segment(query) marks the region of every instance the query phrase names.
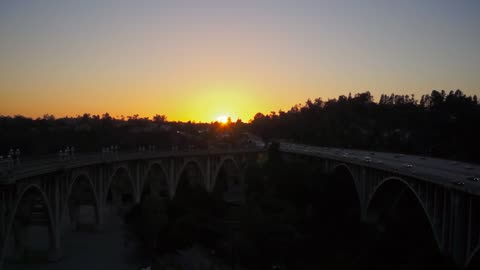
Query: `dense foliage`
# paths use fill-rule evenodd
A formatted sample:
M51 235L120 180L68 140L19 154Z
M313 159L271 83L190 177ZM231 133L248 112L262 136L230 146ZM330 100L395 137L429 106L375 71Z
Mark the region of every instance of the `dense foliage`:
M103 146L118 145L121 150L132 150L141 145L155 145L157 149L186 148L190 147L205 148L215 145L232 145L242 141L241 135L247 132L262 136L264 140L280 139L314 145L364 149L425 155L476 162L480 162L478 138L480 137L480 107L476 96L467 96L459 90L448 92L435 90L419 99L412 95L381 95L379 102L374 102L373 96L368 92L345 96L325 101L320 98L293 107L288 111L271 112L268 116L258 112L250 124L239 121L226 124L215 123L169 122L164 115L157 115L150 119L136 115L125 118L113 118L107 113L101 116L85 114L81 116L60 118L56 119L50 115L35 119L18 116L0 116L0 155L6 155L9 150L19 148L23 154L52 154L68 146L74 146L78 152L100 151Z
M228 125L223 125L217 122L211 123L177 122L166 121L166 116L158 115L150 119L136 115L125 118L113 118L107 113L101 116L86 114L82 116L57 118L51 115L46 115L41 118L33 119L21 116L0 116L0 155L6 156L10 149L20 149L23 155L32 155L53 154L70 146L74 146L77 152L100 152L102 148L117 145L121 151L134 150L141 146L145 146L147 150L149 145L154 145L156 150L171 150L174 145L180 150L191 147L202 148L221 143L227 143L232 144L241 140L237 139L245 129L246 124L239 121Z
M419 101L412 95L382 95L378 103L373 101L373 96L368 92L345 96L326 101L319 98L313 101L309 100L303 105L294 106L287 112L273 112L268 115L257 114L252 123L252 128L254 132L266 139L285 139L301 143L348 148L354 148L427 155L480 162L478 137L480 139L480 107L476 96L467 96L459 90L447 93L443 91L433 91L428 95L423 95Z
M133 234L138 236L147 247L153 239L157 239L155 249L147 252L155 262L153 269L169 269L158 265L173 265L166 258L166 254L180 254L197 245L210 252L200 257L213 263L206 267L199 266L199 258L189 258L196 267L180 267L175 269L233 269L257 269L387 269L391 270L412 269L455 269L451 260L441 255L437 247L425 214L415 197L403 192L387 193L393 204L387 200L381 202L377 220L366 223L361 222L359 201L351 176L340 172L325 176L317 167L302 161L285 161L272 146L265 162L250 163L247 168L245 185L246 197L245 203L240 205L229 205L201 189L186 189L164 204L143 202L142 206L132 209L131 227ZM152 218L145 208L151 208L153 213L158 213L159 218Z

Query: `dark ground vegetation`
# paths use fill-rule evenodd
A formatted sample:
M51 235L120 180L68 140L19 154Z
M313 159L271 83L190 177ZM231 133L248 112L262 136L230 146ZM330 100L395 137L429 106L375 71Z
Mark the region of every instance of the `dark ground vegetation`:
M380 220L370 223L360 223L358 199L351 182L345 175L325 175L317 173L316 169L301 163L285 162L275 150L271 150L267 161L251 163L246 176L246 202L241 205L229 205L217 197L198 188L189 190L171 200L165 200L161 207L164 222L156 234L158 239L156 246L149 245L153 235L144 227L152 224L147 214L142 214L142 209L146 206L139 206L131 211L129 222L131 232L144 242L142 254L149 254L154 258L159 258L166 254L198 245L214 252L216 259L228 265L232 264L247 269L428 269L455 269L450 260L439 253L423 212L415 198L407 196L402 197L394 208L388 207L382 211Z

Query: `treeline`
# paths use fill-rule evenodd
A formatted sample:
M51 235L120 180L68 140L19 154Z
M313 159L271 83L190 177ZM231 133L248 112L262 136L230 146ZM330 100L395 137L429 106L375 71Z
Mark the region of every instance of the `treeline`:
M413 95L381 95L378 102L374 102L373 96L368 92L345 96L325 101L320 98L293 106L289 111L272 112L267 115L257 113L250 125L241 121L225 124L216 123L169 122L164 115L157 115L152 118L140 117L136 115L119 118L112 117L107 113L103 115L94 115L86 114L75 117L56 118L50 115L35 119L19 116L0 116L0 155L6 155L11 148L20 148L22 155L52 154L68 146L74 146L77 152L101 151L102 147L117 145L123 150L133 150L140 146L156 145L156 149L170 149L175 145L180 149L189 147L206 148L213 145L222 146L234 145L243 142L242 134L248 132L261 136L264 140L281 139L315 145L407 153L479 162L480 112L477 96L467 96L459 90L449 92L433 90L431 94L423 95L419 99Z
M256 114L252 123L252 131L266 139L283 139L308 144L337 147L366 149L424 155L446 158L480 162L479 148L480 128L480 107L477 96L467 96L459 90L449 92L433 90L430 94L421 96L420 100L413 95L381 95L379 101L375 102L370 92L359 93L355 95L342 96L325 101L320 98L309 100L303 105L296 105L288 111L272 112L268 115Z
M10 149L20 149L23 155L32 155L53 154L70 146L74 146L77 152L100 152L102 148L114 145L119 146L120 151L136 149L140 146L144 146L147 150L149 145L155 145L156 150L172 149L172 145L180 150L193 147L198 148L206 148L213 145L226 144L233 144L239 141L238 138L245 129L246 124L239 122L223 125L219 123L169 122L164 115L157 115L151 118L136 115L119 118L115 118L106 113L102 115L94 115L86 114L75 117L56 118L50 114L36 119L19 116L0 116L0 155L6 156Z

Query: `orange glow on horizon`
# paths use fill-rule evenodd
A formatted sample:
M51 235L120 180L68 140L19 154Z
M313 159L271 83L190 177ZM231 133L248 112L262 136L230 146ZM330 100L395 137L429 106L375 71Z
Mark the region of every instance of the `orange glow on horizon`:
M57 118L82 116L84 113L101 116L107 113L111 116L118 119L136 115L142 118L146 117L152 119L157 114L166 116L168 121L207 123L216 122L227 122L229 116L232 122L239 120L247 122L253 118L257 112L267 113L281 109L288 109L294 103L286 89L276 85L270 85L247 79L242 80L228 79L220 81L208 77L200 80L186 81L176 81L169 84L154 83L137 86L145 94L139 95L134 91L135 87L131 85L104 85L108 92L97 91L99 86L91 85L79 85L71 87L72 91L63 92L56 88L44 89L45 94L39 98L29 95L19 95L13 92L7 92L2 101L0 115L20 115L33 118L40 118L47 114L53 115ZM271 89L276 89L275 99L270 95ZM225 116L227 119L220 121L218 116ZM65 105L72 100L76 101L67 107ZM114 91L114 95L106 94ZM17 99L24 96L22 100Z
M356 0L338 1L299 1L280 5L274 1L142 1L142 5L134 1L76 1L74 5L65 0L55 4L18 4L14 1L0 1L0 116L20 116L40 118L47 114L57 118L107 114L116 118L138 115L143 118L164 114L170 122L214 123L220 115L230 116L233 123L239 119L246 123L256 115L289 110L292 106L321 97L325 101L345 95L369 91L378 100L381 94L415 95L417 99L435 89L446 91L460 89L466 94L480 96L480 36L478 32L479 1L459 5L454 1L440 5L430 1L397 1L402 3L391 5L374 3L358 4Z
M228 120L229 117L225 115L221 115L217 117L217 121L223 124L227 124Z

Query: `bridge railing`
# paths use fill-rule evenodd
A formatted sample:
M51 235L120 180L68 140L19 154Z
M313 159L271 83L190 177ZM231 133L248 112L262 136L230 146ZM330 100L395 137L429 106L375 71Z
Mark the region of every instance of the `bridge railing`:
M11 160L0 160L0 177L5 176L10 173L11 170L13 170L13 166Z
M168 151L156 151L152 150L136 151L96 152L77 154L69 156L49 155L37 157L28 157L23 159L19 162L13 164L6 162L0 162L0 183L9 183L13 176L32 174L34 172L40 172L48 170L70 167L82 166L101 163L141 159L148 159L172 156L203 155L248 151L256 151L261 149L254 146L252 147L230 147L226 149L187 149Z

